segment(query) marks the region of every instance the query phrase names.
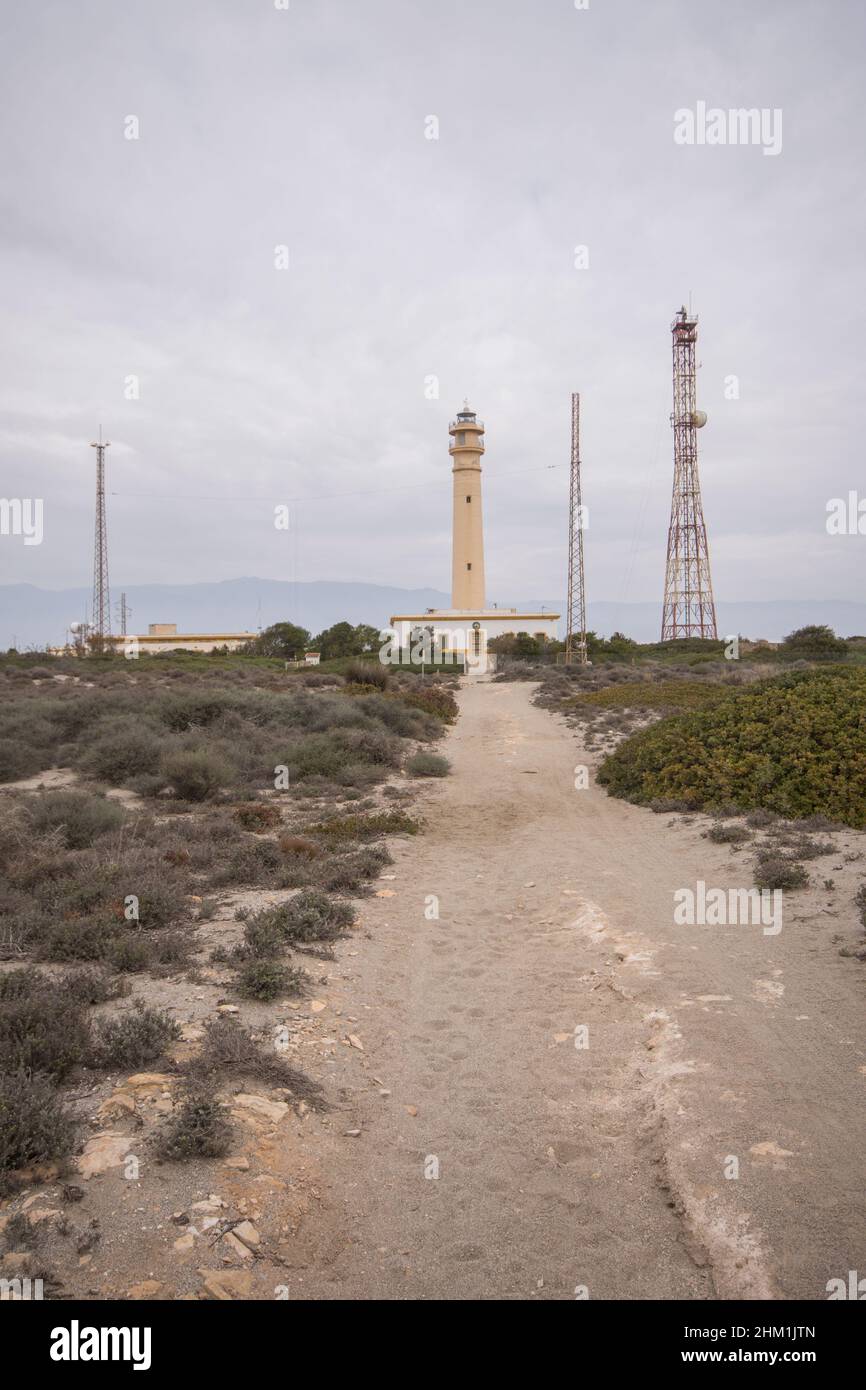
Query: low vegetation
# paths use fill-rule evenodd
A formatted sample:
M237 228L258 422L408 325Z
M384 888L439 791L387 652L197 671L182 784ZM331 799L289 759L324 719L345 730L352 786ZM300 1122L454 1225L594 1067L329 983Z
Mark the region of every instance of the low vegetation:
M759 807L793 819L821 814L858 829L866 825L866 760L863 755L866 670L859 667L831 666L788 674L741 688L698 712L665 720L633 735L608 756L599 769L598 780L612 794L645 805L657 798L676 798L694 810L732 803L743 811Z
M349 904L315 889L300 892L283 904L262 910L247 922L245 931L252 927L262 931L263 925L279 934L284 943L299 943L332 941L343 935L355 919L354 910Z
M4 1069L0 1074L0 1193L6 1189L10 1172L64 1157L71 1151L76 1135L76 1124L49 1077L23 1069L15 1071Z
M278 998L301 994L307 979L306 972L298 968L288 966L271 957L247 959L238 971L237 986L239 993L244 997L262 1002L272 1001Z
M725 844L741 844L751 839L751 833L748 828L738 825L717 825L710 828L707 832L707 838L714 843Z
M412 777L446 777L450 771L450 764L448 760L440 755L424 750L420 750L406 761L406 770Z
M152 1062L162 1056L169 1044L180 1037L180 1027L165 1011L149 1008L137 1002L133 1009L118 1016L100 1019L96 1025L92 1054L92 1065L104 1068L135 1069Z
M220 1158L228 1152L232 1137L232 1129L224 1107L212 1098L200 1093L193 1093L185 1098L175 1112L164 1124L156 1137L155 1147L158 1158L165 1162L185 1162L195 1159Z
M328 820L307 827L307 834L315 836L330 846L338 846L347 842L370 841L386 835L403 834L415 835L420 828L419 823L403 811L393 810L367 815L334 816Z
M723 685L684 679L675 680L664 679L659 681L624 681L573 696L570 702L573 707L589 706L598 709L624 709L674 711L702 708L719 700L727 692Z
M282 647L298 634L270 632L260 651L236 658L179 653L131 662L105 656L35 662L22 655L0 659L0 782L12 782L56 769L42 790L3 788L0 797L0 1040L5 1076L0 1092L0 1173L69 1154L77 1133L62 1100L62 1089L95 1073L96 1085L109 1084L109 1073L148 1069L165 1057L181 1034L171 1011L151 1007L135 996L145 977L180 976L205 984L197 957L227 967L218 988L262 1006L306 991L311 978L292 953L327 958L356 919L350 898L364 895L390 862L386 836L417 833L419 826L398 803L409 794L401 769L415 759L445 762L431 751L458 711L447 677L385 668L364 649L370 633L338 625L322 644L333 649L329 669L285 670ZM203 1052L186 1065L188 1096L159 1134L158 1153L167 1161L225 1153L227 1120L214 1095L227 1077L248 1075L321 1109L325 1104L319 1085L223 1018L208 1022ZM221 889L285 891L285 901L244 917L242 940L208 951L195 929L215 916Z
M809 876L804 866L789 858L775 853L767 853L758 857L754 873L754 881L757 888L775 890L793 890L808 886Z
M268 1050L258 1044L248 1029L229 1016L220 1015L207 1021L201 1050L184 1065L184 1073L192 1089L212 1087L217 1084L223 1085L228 1081L259 1082L288 1091L295 1102L304 1101L313 1109L327 1109L322 1086L276 1053L271 1046Z

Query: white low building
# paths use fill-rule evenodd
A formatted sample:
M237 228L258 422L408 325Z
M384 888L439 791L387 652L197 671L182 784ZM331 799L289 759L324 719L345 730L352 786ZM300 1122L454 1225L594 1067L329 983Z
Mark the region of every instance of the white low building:
M554 613L519 612L515 609L498 608L489 610L429 610L421 615L394 615L391 619L395 647L404 651L422 643L425 650L432 646L436 662L450 655L462 661L468 652L470 660L486 652L489 642L497 637L525 632L534 637L558 640L558 615Z
M253 632L198 634L179 634L175 623L156 623L149 625L147 634L112 635L111 641L117 649L128 655L132 652L136 654L159 654L180 650L195 652L210 652L223 648L234 651L255 640L258 634Z

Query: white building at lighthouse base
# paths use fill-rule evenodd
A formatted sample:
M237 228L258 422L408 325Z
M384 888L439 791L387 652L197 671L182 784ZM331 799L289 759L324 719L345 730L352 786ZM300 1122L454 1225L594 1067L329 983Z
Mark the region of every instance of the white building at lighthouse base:
M435 656L426 660L453 660L473 664L478 658L486 655L489 644L496 637L525 633L552 641L558 638L558 614L547 612L519 612L515 609L498 608L487 610L428 610L422 614L398 614L391 617L391 629L394 635L394 646L401 651L407 651L423 642L423 633L430 637Z

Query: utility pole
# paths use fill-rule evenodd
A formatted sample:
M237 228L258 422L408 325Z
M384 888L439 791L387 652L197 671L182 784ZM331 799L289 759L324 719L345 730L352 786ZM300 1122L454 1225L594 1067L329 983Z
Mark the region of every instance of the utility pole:
M668 542L661 641L695 637L717 640L717 632L706 528L703 514L697 456L697 432L706 422L706 414L696 408L696 364L697 320L683 307L676 315L671 327L673 343L673 410L671 419L674 435L674 476Z
M568 587L565 664L587 664L587 654L583 522L579 441L580 425L580 393L572 393L571 465L569 515Z

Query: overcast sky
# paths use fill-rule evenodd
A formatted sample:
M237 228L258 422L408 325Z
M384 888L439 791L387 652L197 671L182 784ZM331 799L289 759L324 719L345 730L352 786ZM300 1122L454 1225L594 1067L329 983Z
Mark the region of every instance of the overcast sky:
M4 1L0 245L6 328L0 353L0 494L45 499L45 538L38 547L0 536L0 581L63 587L90 583L95 435L100 421L108 438L111 585L245 577L351 580L449 588L451 474L446 424L467 395L487 424L484 494L489 599L565 592L570 391L581 390L588 595L596 600L660 600L672 475L670 321L689 294L700 321L698 400L710 418L698 441L716 597L863 599L866 538L825 533L827 499L866 488L864 461L864 26L863 0L591 0L585 11L566 0L291 0L287 12L268 0ZM782 148L675 144L674 112L697 105L781 109ZM273 527L275 504L291 504L290 532ZM289 269L275 267L275 246L288 246ZM740 399L725 399L727 377L738 377ZM589 268L575 267L575 247L588 247ZM130 376L139 378L139 400L124 398Z

